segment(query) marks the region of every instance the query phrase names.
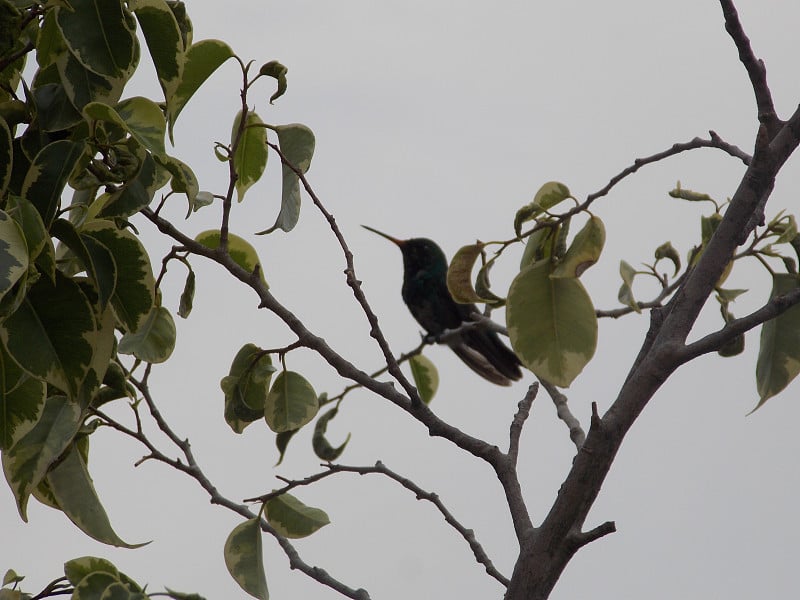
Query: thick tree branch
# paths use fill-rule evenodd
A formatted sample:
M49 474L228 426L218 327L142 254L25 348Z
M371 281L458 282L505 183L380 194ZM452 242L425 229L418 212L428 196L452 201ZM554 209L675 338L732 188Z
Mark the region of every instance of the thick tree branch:
M800 288L789 293L773 298L762 307L747 316L730 321L723 328L700 339L684 347L678 354L678 358L683 364L701 355L718 350L726 343L738 336L776 317L790 308L800 303Z
M747 239L772 191L777 173L800 142L800 108L791 119L774 133L762 131L769 126L763 121L755 152L723 218L700 258L668 305L652 314L651 328L633 367L614 402L603 417L592 419L592 426L550 511L536 533L524 543L505 600L535 600L547 598L564 568L578 548L571 542L571 532L580 530L596 498L625 435L657 390L688 356L687 352L697 353L712 345L714 338L702 340L689 351L684 348L685 341L714 286L734 254L735 248ZM751 76L757 80L760 116L768 121L771 103L760 82L761 75L753 70ZM727 26L738 24L732 3L722 0ZM749 52L742 36L734 31L733 36L741 55ZM620 180L618 175L598 195L604 193ZM734 327L749 325L747 317ZM629 172L634 172L641 165L637 161ZM752 320L767 318L763 312Z
M776 113L770 89L769 90L766 74L766 68L764 62L756 57L749 40L739 19L738 13L732 0L719 0L725 21L725 28L735 44L739 54L739 59L747 71L756 100L759 121L766 126L770 139L780 127L781 123Z

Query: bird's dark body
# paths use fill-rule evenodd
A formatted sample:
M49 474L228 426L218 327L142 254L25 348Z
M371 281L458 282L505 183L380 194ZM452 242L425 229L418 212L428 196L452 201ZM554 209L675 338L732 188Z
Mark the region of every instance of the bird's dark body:
M427 333L435 336L457 328L463 323L472 321L471 315L478 312L474 305L455 303L446 285L447 259L440 247L432 240L421 238L398 240L368 227L372 231L389 239L399 246L403 254L404 271L402 297L414 317ZM500 339L496 332L478 326L459 333L445 342L472 369L486 379L499 385L508 385L522 377L519 359Z

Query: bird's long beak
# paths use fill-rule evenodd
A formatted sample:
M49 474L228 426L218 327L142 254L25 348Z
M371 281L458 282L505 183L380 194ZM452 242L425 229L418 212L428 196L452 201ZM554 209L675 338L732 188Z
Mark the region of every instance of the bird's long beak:
M391 236L371 227L362 224L362 227L391 241L399 247L402 247L406 241L395 238Z

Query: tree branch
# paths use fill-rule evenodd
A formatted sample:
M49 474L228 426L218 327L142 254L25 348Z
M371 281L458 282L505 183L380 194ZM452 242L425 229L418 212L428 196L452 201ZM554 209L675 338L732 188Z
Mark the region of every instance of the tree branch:
M776 113L771 93L767 81L765 63L756 57L739 19L738 13L732 0L719 0L725 20L725 28L736 46L740 60L747 72L755 95L758 113L758 120L767 127L767 131L771 139L782 124Z
M723 328L700 339L684 347L678 354L678 358L683 364L701 355L718 350L726 343L738 336L776 317L800 302L800 287L786 294L773 298L760 308L747 316L730 321Z
M538 393L539 387L539 383L535 382L529 386L526 396L518 403L518 410L514 417L510 426L509 439L509 449L507 455L509 461L516 466L518 458L520 438L524 424L529 416L532 405Z
M613 177L603 188L589 195L580 208L582 210L596 200L608 194L614 186L627 177L637 172L641 167L661 161L665 159L687 151L703 148L713 148L721 150L733 157L741 160L745 165L749 165L752 160L751 156L736 146L725 142L716 132L709 130L709 140L698 137L684 143L676 143L668 149L646 157L635 159L633 164L627 167Z
M471 548L477 562L483 565L487 573L506 587L510 581L496 569L475 536L474 531L463 526L444 505L436 493L426 491L409 479L387 468L380 460L373 466L349 466L329 463L322 465L329 470L312 475L301 480L285 480L287 484L278 490L256 497L244 500L244 502L263 502L287 492L296 487L309 485L337 473L355 473L360 475L373 474L381 474L395 481L405 488L414 493L418 500L424 500L433 504L444 518L447 523L461 535Z
M575 445L577 450L580 450L585 441L585 434L578 419L573 415L568 406L567 397L555 386L547 381L541 380L543 386L550 396L556 408L558 418L566 424L569 430L570 438Z
M346 241L333 216L325 207L313 189L302 171L290 162L282 152L279 146L270 142L266 144L279 155L281 162L296 174L312 201L327 221L343 252L346 264L345 274L347 283L370 324L370 334L377 342L385 358L390 374L397 380L408 395L413 405L418 406L423 404L416 388L403 373L379 325L377 316L372 309L361 287L361 282L356 276L353 255Z
M110 426L140 442L150 451L150 458L168 465L186 474L195 480L209 495L211 503L224 507L250 520L258 516L245 505L234 502L221 494L204 473L195 459L188 440L181 440L164 419L151 396L147 382L151 365L148 366L142 380L130 379L133 384L142 395L149 410L159 428L183 453L186 463L178 459L171 459L155 447L143 432L135 432L98 411L94 411ZM369 600L369 595L365 590L351 588L328 574L325 570L308 564L300 558L299 554L289 540L277 532L263 517L260 524L263 531L273 536L289 559L291 568L297 569L318 582L335 590L345 596L354 600Z

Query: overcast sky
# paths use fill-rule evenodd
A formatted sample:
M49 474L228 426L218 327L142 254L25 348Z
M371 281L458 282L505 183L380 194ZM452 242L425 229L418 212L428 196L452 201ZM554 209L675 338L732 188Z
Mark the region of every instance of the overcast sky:
M317 149L308 178L343 230L356 256L356 270L395 352L415 347L420 332L399 298L402 268L398 249L360 228L362 222L401 237L436 238L449 256L464 243L511 237L514 212L547 180L562 180L579 199L596 190L636 159L713 131L749 152L758 122L750 84L724 28L719 4L711 0L576 2L285 2L232 0L226 3L189 3L196 37L225 39L244 60L279 60L289 67L289 92L270 107L267 81L250 99L268 123L303 122L316 132ZM728 360L708 356L682 368L663 387L635 424L588 519L587 528L614 519L619 531L584 548L569 565L551 598L558 600L598 597L672 599L791 597L796 587L800 439L794 434L800 413L797 383L753 415L758 332L748 334L746 354ZM195 482L152 462L133 468L143 449L104 430L92 437L91 474L118 533L129 542L155 541L141 550L116 550L86 539L62 514L32 502L28 524L19 523L10 490L0 492L0 570L11 567L28 576L26 590L33 593L60 574L63 560L87 554L107 557L138 581L218 598L245 597L225 571L221 546L239 518L210 504ZM256 298L226 279L220 269L193 261L199 279L195 310L188 321L178 321L179 336L174 358L154 371L152 391L179 434L190 439L201 466L226 496L238 500L279 487L275 474L299 478L319 470L307 431L292 440L285 463L275 470L274 436L259 422L238 437L223 423L220 381L242 343L277 348L294 340L285 327L258 307ZM468 548L431 507L379 476L343 476L296 493L304 502L327 510L333 524L296 544L304 559L375 598L502 598L503 590L473 559ZM510 577L517 543L492 471L427 433L382 399L354 392L329 430L333 444L353 433L341 463L367 466L378 460L438 494L462 523L473 530L499 570ZM367 371L382 366L375 345L343 279L344 261L323 219L307 199L295 232L249 237L274 223L279 197L278 162L272 156L267 175L234 210L231 229L256 246L273 293L334 347ZM699 218L709 207L681 203L666 196L676 182L723 200L734 192L745 167L719 152L703 149L642 170L592 207L608 228L608 243L601 261L583 279L598 308L615 308L620 258L637 265L650 260L655 247L669 239L683 255L699 239ZM475 435L505 447L509 422L532 376L506 390L475 377L444 347L425 351L440 369L441 387L432 407L439 415ZM227 188L226 167L212 156L213 141L227 141L238 100L238 68L230 61L193 100L178 120L175 154L194 168L204 189L220 194ZM738 0L737 6L756 53L765 60L779 114L787 117L800 100L797 38L800 4L784 0ZM575 450L548 397L541 393L523 435L520 464L523 489L536 522L544 516L569 468ZM587 428L591 401L607 410L642 341L647 315L601 323L597 356L567 392L573 410ZM264 536L265 560L272 598L328 599L340 596L293 571L272 538ZM760 305L769 290L763 268L735 271L727 287L752 289L732 309L739 316ZM338 393L345 384L309 353L291 353L288 366L305 374L318 392ZM799 163L792 158L778 182L767 214L797 209ZM209 208L183 222L184 205L176 199L168 213L190 235L218 225L218 208ZM137 222L157 266L170 246L143 219ZM175 265L164 282L164 304L175 311L185 274ZM518 260L511 256L492 272L498 290L512 279ZM694 337L720 326L716 303L712 299ZM147 66L131 94L159 94ZM654 290L637 289L644 300Z

